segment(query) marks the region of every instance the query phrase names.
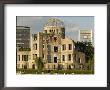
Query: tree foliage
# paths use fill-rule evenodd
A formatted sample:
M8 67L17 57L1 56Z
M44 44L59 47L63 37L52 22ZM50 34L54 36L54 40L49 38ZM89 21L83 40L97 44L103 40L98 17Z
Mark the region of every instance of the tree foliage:
M94 70L94 60L89 60L88 62L88 66L89 70Z
M43 70L44 66L44 64L41 57L39 57L35 59L36 65L39 72Z
M85 53L85 57L87 62L90 60L93 60L94 58L94 48L92 44L90 43L92 42L76 42L75 44L75 48L77 51Z

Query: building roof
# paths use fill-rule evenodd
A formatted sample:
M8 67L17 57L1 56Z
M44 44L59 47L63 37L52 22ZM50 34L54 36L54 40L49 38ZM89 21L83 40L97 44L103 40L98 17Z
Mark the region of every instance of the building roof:
M30 29L30 27L24 26L16 26L16 29Z

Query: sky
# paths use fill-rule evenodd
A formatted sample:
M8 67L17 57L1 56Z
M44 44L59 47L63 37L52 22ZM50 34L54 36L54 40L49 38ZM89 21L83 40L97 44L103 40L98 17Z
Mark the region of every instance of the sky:
M48 20L48 19L52 18L56 18L59 19L64 22L65 28L65 32L67 37L71 38L75 41L78 41L78 31L82 29L92 30L93 34L94 37L94 16L17 16L17 26L26 26L30 27L31 33L36 33L41 32L43 31L43 27Z

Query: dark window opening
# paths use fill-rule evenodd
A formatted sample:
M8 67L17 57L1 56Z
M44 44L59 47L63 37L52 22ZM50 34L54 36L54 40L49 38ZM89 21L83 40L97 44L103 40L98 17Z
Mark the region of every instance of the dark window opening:
M65 55L63 55L62 58L63 61L65 61Z
M57 41L57 37L54 37L54 41L56 42Z
M43 47L44 49L44 44Z
M27 69L27 65L24 65L24 69Z
M45 33L47 33L47 30L45 30Z
M63 69L63 65L58 65L58 70L62 70Z
M25 54L24 56L24 61L26 61L26 57L27 58Z
M63 45L62 46L62 50L66 50L66 44L65 44Z
M44 55L43 53L43 57L44 59Z
M28 61L28 55L22 55L22 61Z
M69 54L68 57L69 60L71 60L71 54Z
M37 50L37 44L35 44L35 50Z
M69 50L72 50L72 44L69 44Z
M48 70L50 67L50 65L48 65Z
M54 63L57 63L57 57L54 57Z
M35 69L35 64L33 64L32 67L32 69Z
M28 55L26 55L26 61L28 61Z
M69 65L69 69L71 69L71 65Z
M23 56L22 54L22 62L23 60L24 54Z
M58 52L58 47L54 46L54 52Z
M76 61L76 53L74 56L74 60Z
M78 58L78 63L81 63L80 58Z
M37 34L34 34L34 40L37 40Z

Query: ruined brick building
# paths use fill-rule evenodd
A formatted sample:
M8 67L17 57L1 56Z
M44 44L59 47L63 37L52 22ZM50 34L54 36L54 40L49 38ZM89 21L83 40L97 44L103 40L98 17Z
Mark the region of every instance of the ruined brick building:
M21 46L20 47L16 46L17 50L16 52L17 54L17 68L21 68L26 69L30 68L31 69L37 69L36 63L35 60L36 58L41 57L44 64L44 69L47 70L65 69L82 69L85 63L85 54L81 52L75 51L75 43L72 39L67 37L65 34L65 28L64 23L60 20L55 18L50 18L44 26L42 32L39 32L35 34L32 34L28 33L30 36L30 41L29 45L30 47L26 49ZM17 32L19 31L17 28ZM25 28L24 26L23 28ZM26 43L25 41L24 43ZM18 29L18 26L17 27ZM19 34L18 35L19 37Z

